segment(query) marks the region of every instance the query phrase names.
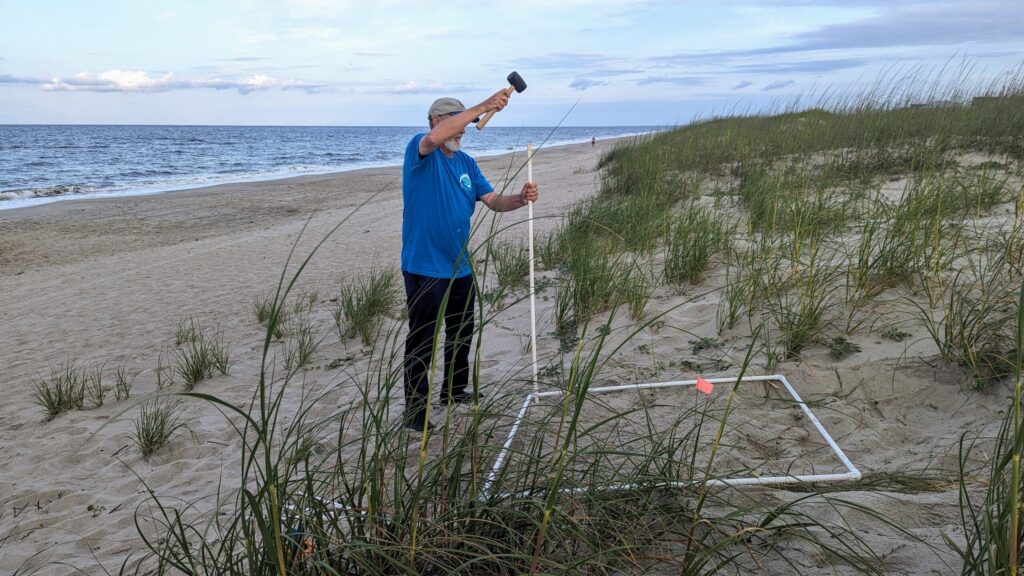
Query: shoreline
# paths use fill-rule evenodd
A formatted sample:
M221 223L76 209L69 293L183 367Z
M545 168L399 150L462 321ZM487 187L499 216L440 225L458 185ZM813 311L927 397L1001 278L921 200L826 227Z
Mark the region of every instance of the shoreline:
M330 177L358 172L402 167L400 162L375 165L358 166L346 169L334 169L323 172L312 172L290 175L273 174L265 176L254 176L209 183L187 184L165 188L161 186L150 189L145 187L111 192L89 192L82 194L71 194L0 201L0 221L5 220L4 215L10 212L26 210L68 202L107 201L205 190L228 186L239 186L252 184L273 183L305 178ZM503 151L486 150L478 154L469 153L479 162L486 159L525 154L525 147L521 150ZM602 139L600 142L619 142L653 134L660 131L650 131ZM579 141L562 142L545 146L542 150L551 150L571 146L582 146L589 143L589 139ZM24 201L34 202L26 205L8 207L4 206L9 202L14 203Z

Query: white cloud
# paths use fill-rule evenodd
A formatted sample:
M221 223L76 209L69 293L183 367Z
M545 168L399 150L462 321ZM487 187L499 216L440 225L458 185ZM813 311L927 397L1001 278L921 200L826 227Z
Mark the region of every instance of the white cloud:
M439 81L421 83L414 80L391 87L383 92L395 94L435 94L448 93L453 94L472 91L476 89L463 85L447 85Z
M769 84L762 88L762 91L768 91L775 90L795 85L797 83L790 79L786 80L781 80L775 81Z
M264 90L282 85L281 81L275 78L260 74L257 74L242 80L239 86L249 90Z
M151 78L147 73L140 71L123 71L119 69L113 69L97 75L86 72L82 72L69 79L65 80L55 76L41 85L42 89L49 91L86 91L109 92L156 92L170 89L175 82L172 73L168 73L158 78Z
M408 82L396 85L391 90L391 92L398 93L422 93L443 90L444 88L443 84L437 81L422 84L415 81Z
M707 79L703 77L691 76L649 76L639 80L635 83L640 86L655 84L665 84L681 86L698 86L706 84Z
M243 94L273 89L301 89L311 93L325 86L292 79L284 80L263 74L256 74L238 79L213 78L205 79L179 79L170 72L154 78L144 71L128 71L117 69L112 69L96 75L88 72L82 72L68 79L64 79L57 77L37 82L43 90L73 92L77 91L139 93L153 93L187 89L210 89L221 90L234 89Z
M607 84L605 81L597 81L586 78L575 78L568 86L574 90L581 91L597 86L601 86Z
M124 71L117 69L113 69L100 74L98 78L99 82L95 82L85 71L74 78L83 82L98 85L107 85L117 90L126 92L159 91L165 86L169 86L174 82L173 73L169 72L158 78L151 78L143 71Z

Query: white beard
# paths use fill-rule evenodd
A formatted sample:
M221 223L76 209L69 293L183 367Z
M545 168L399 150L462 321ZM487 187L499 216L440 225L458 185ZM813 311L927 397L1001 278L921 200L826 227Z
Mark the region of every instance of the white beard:
M454 153L460 149L460 144L458 140L454 137L445 141L444 146L449 151Z

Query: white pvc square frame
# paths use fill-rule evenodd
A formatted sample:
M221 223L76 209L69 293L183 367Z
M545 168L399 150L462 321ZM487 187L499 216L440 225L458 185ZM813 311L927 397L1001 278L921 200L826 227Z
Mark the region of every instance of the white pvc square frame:
M855 467L788 381L783 374L763 376L746 376L739 379L739 383L762 382L781 382L793 399L829 446L834 454L848 471L844 473L749 477L732 477L707 480L707 486L778 485L800 483L817 483L861 480L862 475L860 471ZM534 399L563 396L564 392L559 390L541 392L535 391L527 395L506 440L482 489L481 496L486 498L507 457L514 438L526 413ZM696 385L697 380L684 380L667 382L634 384L592 388L587 391L587 395L592 395L627 391L692 386ZM705 379L713 384L729 384L738 382L736 377L722 377ZM614 484L600 487L599 490L626 490L636 487L630 484ZM658 486L693 486L696 482L669 482L658 483ZM580 488L564 488L559 491L565 493L577 493L585 490Z

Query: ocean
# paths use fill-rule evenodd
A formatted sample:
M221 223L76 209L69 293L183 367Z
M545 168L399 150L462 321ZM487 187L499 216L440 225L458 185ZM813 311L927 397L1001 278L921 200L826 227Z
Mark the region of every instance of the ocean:
M426 129L419 127L291 127L97 125L0 125L0 210L71 199L150 194L223 183L265 180L300 175L329 173L401 164L405 147L411 136ZM634 126L630 127L534 127L516 128L488 127L481 131L467 127L462 149L474 156L487 156L525 149L526 143L549 146L654 132L662 128Z

